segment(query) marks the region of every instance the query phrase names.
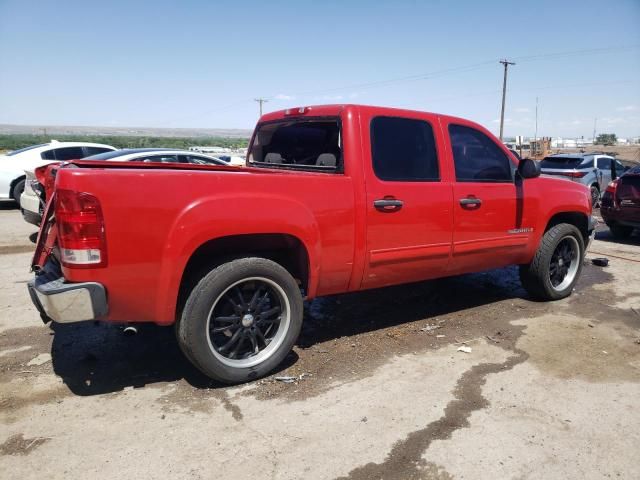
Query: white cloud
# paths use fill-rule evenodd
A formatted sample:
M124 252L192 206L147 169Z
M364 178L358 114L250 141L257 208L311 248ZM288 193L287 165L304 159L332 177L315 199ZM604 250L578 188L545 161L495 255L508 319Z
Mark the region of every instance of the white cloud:
M295 98L295 96L283 94L277 94L274 98L277 100L284 100L282 101L290 100L294 100Z
M638 107L634 105L625 105L627 106L623 106L616 108L616 111L620 111L624 112L629 111L634 111L638 109Z
M625 118L617 117L604 117L606 118L602 118L602 123L603 122L608 125L615 125L627 123L627 121Z

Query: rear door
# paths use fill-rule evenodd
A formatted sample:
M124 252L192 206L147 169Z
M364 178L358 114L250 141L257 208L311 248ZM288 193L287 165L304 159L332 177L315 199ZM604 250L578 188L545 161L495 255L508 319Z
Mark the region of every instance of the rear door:
M364 168L366 187L366 220L367 228L366 257L362 288L372 288L442 276L447 269L451 248L452 222L451 204L452 200L452 183L443 181L440 160L444 150L437 117L419 114L403 115L399 113L392 116L376 116L373 111L363 110L361 119Z
M606 187L612 180L612 174L611 167L612 159L609 157L598 157L596 161L597 168L598 172L598 178L600 186L602 192Z
M524 255L532 229L522 223L524 202L524 185L515 183L515 164L508 155L491 137L471 124L449 123L446 128L449 136L456 178L453 188L454 231L453 238L453 252L450 271L454 273L470 272L515 263Z

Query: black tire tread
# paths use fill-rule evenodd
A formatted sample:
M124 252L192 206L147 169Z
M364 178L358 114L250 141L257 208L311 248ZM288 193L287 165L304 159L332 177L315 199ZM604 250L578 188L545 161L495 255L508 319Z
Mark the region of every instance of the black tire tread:
M584 241L580 232L574 225L562 223L550 228L544 235L533 259L530 264L520 266L520 277L522 285L532 297L542 300L555 300L564 298L570 294L580 273L581 264L576 276L576 280L564 292L560 293L550 289L546 284L546 279L549 259L560 239L571 233L577 238L581 254L580 263L584 254Z
M221 264L214 268L198 282L189 295L176 328L176 335L181 350L194 366L206 375L215 380L229 384L239 383L261 377L273 370L289 352L298 336L302 325L302 297L296 282L286 269L277 263L270 260L258 257L243 257ZM202 308L202 303L207 301L207 291L216 287L217 283L233 274L234 276L241 274L254 277L256 269L263 269L262 275L280 283L285 282L289 285L280 285L288 295L291 308L291 322L290 331L287 335L289 341L285 341L280 348L281 354L275 354L261 364L251 368L255 372L249 377L245 377L240 374L231 375L218 365L211 362L211 358L199 351L201 347L197 342L202 341L202 332L193 317L199 315L196 311ZM283 357L278 360L273 360L279 357Z

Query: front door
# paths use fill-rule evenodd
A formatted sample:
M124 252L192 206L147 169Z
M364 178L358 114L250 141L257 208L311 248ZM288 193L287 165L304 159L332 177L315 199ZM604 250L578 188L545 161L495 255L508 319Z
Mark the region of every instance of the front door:
M370 116L365 110L361 119L363 130L363 156L365 163L367 241L366 245L367 255L362 283L362 288L373 288L442 276L446 271L451 251L452 229L452 184L441 181L441 167L439 159L444 149L442 143L435 140L442 135L433 135L438 127L437 118L426 114L415 114L411 116Z
M524 198L522 181L516 182L514 177L515 166L505 150L486 134L473 126L450 123L447 128L450 140L456 178L453 190L454 230L452 262L449 269L451 273L463 273L517 263L524 257L532 229L523 223Z

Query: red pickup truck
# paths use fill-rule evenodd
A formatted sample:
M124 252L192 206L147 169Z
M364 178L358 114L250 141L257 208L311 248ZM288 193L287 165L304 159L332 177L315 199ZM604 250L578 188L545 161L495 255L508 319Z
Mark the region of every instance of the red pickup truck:
M33 263L36 274L28 289L44 320L64 323L94 319L116 322L153 322L160 325L176 324L177 339L185 355L205 374L222 382L238 383L265 375L277 366L291 349L301 329L304 299L466 273L518 264L523 285L532 296L549 301L569 296L580 273L585 250L594 229L588 188L562 179L541 178L538 164L530 159L518 160L482 126L459 118L423 112L355 105L299 107L264 115L256 126L247 155L247 168L169 164L121 164L80 161L49 168L46 184L48 202Z

